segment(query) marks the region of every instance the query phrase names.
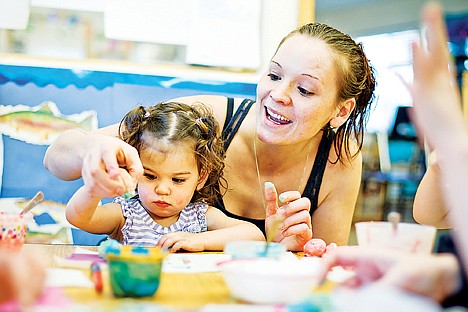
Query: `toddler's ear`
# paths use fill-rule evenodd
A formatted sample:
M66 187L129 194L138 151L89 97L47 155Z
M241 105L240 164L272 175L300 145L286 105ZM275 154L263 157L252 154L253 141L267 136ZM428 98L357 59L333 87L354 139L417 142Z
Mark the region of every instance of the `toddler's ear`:
M197 191L198 191L203 188L209 176L210 171L204 169L202 170L201 170L197 185Z

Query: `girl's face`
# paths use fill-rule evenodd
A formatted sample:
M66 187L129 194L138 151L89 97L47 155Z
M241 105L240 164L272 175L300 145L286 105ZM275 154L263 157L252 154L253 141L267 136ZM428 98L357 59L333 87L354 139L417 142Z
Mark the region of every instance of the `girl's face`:
M257 87L257 102L259 106L259 114L257 120L257 134L259 139L266 143L285 145L300 142L314 137L338 112L336 100L337 96L337 75L332 55L332 51L324 41L297 34L286 40L279 49L270 63L269 67L260 80Z
M203 186L199 182L199 177L198 168L192 144L185 143L167 145L163 153L158 148L144 149L140 151L140 156L144 169L144 173L138 182L138 193L142 204L151 215L156 222L161 219L174 218L172 223L176 221L180 212L189 204L194 193L198 186Z

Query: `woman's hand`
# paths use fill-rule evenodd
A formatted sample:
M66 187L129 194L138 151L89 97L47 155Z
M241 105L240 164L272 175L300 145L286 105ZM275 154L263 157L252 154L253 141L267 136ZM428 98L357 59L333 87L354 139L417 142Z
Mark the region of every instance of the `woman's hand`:
M85 186L89 194L96 196L113 197L121 195L130 190L134 190L138 179L143 173L143 168L137 150L130 145L115 137L104 135L93 134L88 136L90 142L89 147L83 156L82 175Z
M310 210L310 199L302 197L298 191L290 191L280 194L279 201L284 204L279 208L277 192L274 185L270 182L265 182L264 192L266 203L266 216L265 225L267 233L275 220L279 217L284 218L278 229L278 233L275 237L275 241L286 245L287 249L293 251L303 251L303 246L312 238L311 219L309 212Z

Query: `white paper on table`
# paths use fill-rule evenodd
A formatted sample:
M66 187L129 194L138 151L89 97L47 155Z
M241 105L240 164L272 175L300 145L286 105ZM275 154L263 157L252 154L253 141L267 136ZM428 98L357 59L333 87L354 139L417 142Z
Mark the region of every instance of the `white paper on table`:
M93 283L87 275L83 271L79 270L72 269L52 268L48 268L46 271L46 278L45 287L81 287L90 288L94 287Z
M74 253L79 254L83 254L98 255L98 251L95 251L84 248L78 246L77 248L76 246Z
M225 254L169 254L165 259L163 263L162 271L166 273L185 273L208 272L216 272L220 270L216 265L220 262L229 260L232 256Z
M196 254L186 253L184 254L169 254L166 258L163 263L162 271L166 273L187 273L210 272L218 272L219 270L217 264L221 262L231 260L231 255L219 253L211 254ZM297 260L297 258L293 253L289 252L285 252L281 258L282 260L289 259L293 259Z

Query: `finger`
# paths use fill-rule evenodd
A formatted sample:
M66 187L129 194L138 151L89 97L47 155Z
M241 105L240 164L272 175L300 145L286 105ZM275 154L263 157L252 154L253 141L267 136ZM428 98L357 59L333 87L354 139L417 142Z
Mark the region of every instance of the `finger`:
M103 163L101 163L99 157L94 157L91 153L86 156L83 164L82 173L83 180L88 192L94 195L108 197L112 197L123 194L126 190L125 185L119 174L112 179L105 170Z
M301 196L300 192L296 191L288 191L280 194L278 198L281 203L288 203L298 199L302 197Z
M443 12L441 6L435 3L430 3L424 7L422 14L422 18L423 22L427 28L426 36L427 40L427 49L438 59L444 59L447 55L447 50L445 47L447 41L447 33L443 16Z
M120 179L122 182L124 186L125 190L125 192L129 192L133 193L135 191L136 187L136 182L138 181L133 180L133 179L129 174L127 170L123 168L121 168L120 171Z
M138 180L143 174L144 170L137 150L131 146L128 145L128 149L125 150L125 166L130 175L134 180Z
M99 161L103 163L104 168L108 175L112 178L114 178L119 175L120 167L119 161L119 157L122 158L124 154L122 150L121 149L116 151L115 149L111 148L103 148L102 153L98 154L99 158ZM126 165L123 162L122 165Z
M311 204L309 199L305 197L301 197L303 198L296 199L292 201L291 201L279 208L278 213L283 216L286 217L293 215L302 211L309 212Z
M182 244L181 241L179 241L175 243L171 248L170 252L173 253L177 252L178 251L182 248Z
M278 207L278 198L276 189L273 183L269 182L265 182L264 185L264 193L266 204L266 209L265 213L267 218L275 214L276 214Z
M167 249L171 249L175 242L177 241L173 239L173 238L169 236L166 237L167 233L166 235L162 236L167 238L162 242L161 247Z
M283 231L282 229L282 235L285 237L296 235L307 238L312 237L312 230L310 227L310 225L304 222L300 222L302 223L295 223L286 227Z
M120 163L122 164L120 170L120 175L123 182L126 187L126 190L135 190L138 179L143 175L143 167L140 158L139 158L137 150L130 146L124 150L121 150L118 157ZM122 169L125 169L125 172L122 172Z

